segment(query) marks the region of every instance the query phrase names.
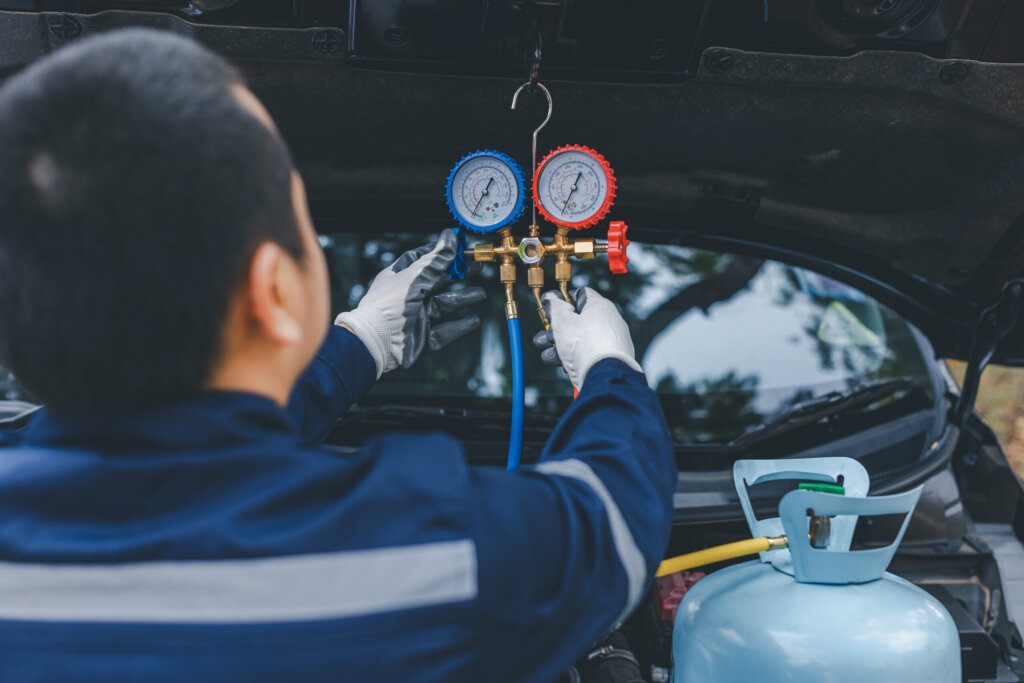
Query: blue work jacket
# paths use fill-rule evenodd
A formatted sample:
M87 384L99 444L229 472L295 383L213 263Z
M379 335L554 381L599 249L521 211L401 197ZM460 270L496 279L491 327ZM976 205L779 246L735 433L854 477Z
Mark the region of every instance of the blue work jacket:
M580 394L551 435L539 464L515 472L468 466L459 442L441 433L399 433L371 438L356 452L340 453L318 445L349 405L372 386L375 362L355 335L334 326L316 359L297 385L288 411L262 396L218 391L128 414L72 420L41 411L20 431L0 433L0 590L0 681L551 681L644 598L668 538L676 476L669 436L658 400L641 375L615 359L593 367Z

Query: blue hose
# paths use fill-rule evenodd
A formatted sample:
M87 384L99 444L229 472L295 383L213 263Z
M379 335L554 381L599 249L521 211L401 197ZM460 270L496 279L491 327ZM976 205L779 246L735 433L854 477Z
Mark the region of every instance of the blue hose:
M509 318L508 323L512 369L513 402L507 468L508 472L518 469L520 462L523 436L525 403L525 386L523 352L520 323L518 318Z

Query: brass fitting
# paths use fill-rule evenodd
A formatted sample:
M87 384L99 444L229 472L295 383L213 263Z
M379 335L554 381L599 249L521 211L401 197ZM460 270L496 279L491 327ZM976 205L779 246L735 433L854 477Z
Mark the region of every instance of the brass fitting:
M558 227L552 242L547 249L548 253L554 254L556 258L555 271L555 279L565 300L569 302L568 284L572 276L572 267L568 260L569 256L574 253L574 246L568 239L568 228Z
M768 542L770 550L788 548L788 540L786 536L778 536L776 537L767 537Z
M563 256L563 260L556 262L555 273L556 281L564 300L570 303L573 303L568 290L568 284L571 279L572 273L572 266Z
M481 261L492 261L499 259L504 262L513 262L518 253L518 246L516 245L509 229L507 228L498 231L499 243L495 245L488 243L478 243L473 246L472 252L469 252L474 260Z
M487 243L478 243L474 245L472 254L475 261L480 262L489 262L494 260L495 256L494 249L494 245Z
M548 252L559 256L568 255L572 250L572 245L568 240L568 229L563 227L559 227L556 232L551 244L547 248Z
M545 330L550 329L550 323L542 304L541 295L541 290L535 287L532 291L536 304L536 308L539 317Z
M517 278L517 270L515 260L517 249L509 227L498 231L502 242L496 250L501 261L499 269L499 279L505 286L506 293L505 310L507 319L518 318L518 310L515 298L515 285Z
M541 301L541 295L544 284L544 271L538 262L530 266L527 270L527 276L528 284L531 289L536 305L536 309L539 317L545 329L549 329L549 322Z
M507 290L511 292L510 283L514 284L517 278L515 259L515 255L518 250L511 233L510 229L506 228L500 231L501 243L495 250L501 260L501 264L499 268L499 278L501 282L506 284ZM506 298L514 302L514 297L510 295Z
M511 228L506 227L499 230L496 234L500 237L503 246L514 247L514 239L511 232Z
M595 243L593 239L589 238L576 240L573 244L573 252L575 257L582 259L591 259L595 258Z
M513 319L518 318L518 309L514 294L515 283L513 282L505 282L506 297L505 306L505 310L507 319Z
M506 315L510 318L518 317L517 305L514 296L515 284L517 280L517 260L523 260L527 265L527 284L531 288L537 307L538 315L547 329L549 322L541 304L541 295L544 285L544 274L540 263L546 254L555 257L555 279L564 298L571 303L568 286L572 278L572 266L569 258L594 259L597 253L607 253L608 244L595 242L593 238L583 238L573 241L569 240L569 228L559 227L550 244L546 244L540 240L540 225L533 224L528 227L528 236L516 244L509 227L497 232L498 244L478 243L466 255L478 262L499 261L499 278L506 288Z
M532 288L543 288L544 284L544 274L543 270L539 264L534 264L527 269L527 278L528 286Z
M513 261L518 252L518 247L515 245L510 233L503 229L499 234L501 241L496 245L489 243L477 243L473 245L472 251L465 252L466 256L478 262L489 262L500 259L504 262L509 262Z

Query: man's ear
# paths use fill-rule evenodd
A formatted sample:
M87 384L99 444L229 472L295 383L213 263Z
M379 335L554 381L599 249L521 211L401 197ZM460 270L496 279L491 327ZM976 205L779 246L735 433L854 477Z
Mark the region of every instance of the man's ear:
M298 316L299 304L297 298L301 296L298 265L277 243L267 241L258 246L250 263L248 283L248 295L251 324L267 339L281 345L294 345L302 342L303 330Z

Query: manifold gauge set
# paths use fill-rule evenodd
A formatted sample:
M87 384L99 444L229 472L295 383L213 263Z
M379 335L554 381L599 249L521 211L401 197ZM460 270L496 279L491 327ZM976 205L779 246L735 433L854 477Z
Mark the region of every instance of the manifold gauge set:
M449 210L459 225L459 248L448 275L453 279L462 279L468 270L467 261L498 263L499 279L505 290L505 311L508 322L512 362L513 407L508 466L510 470L518 467L521 450L524 390L522 339L515 291L519 262L526 266L527 284L531 290L542 327L549 329L549 321L540 300L545 278L542 262L554 259L554 276L562 297L571 302L569 286L572 276L571 258L587 260L606 253L612 273L626 273L628 260L625 222L611 221L606 243L590 238L569 239L570 231L594 227L607 217L617 192L614 171L602 155L583 145L566 145L553 150L537 164L536 155L537 135L552 115L551 93L540 83L532 83L548 99L547 119L533 132L529 181L517 161L502 152L484 149L468 154L456 163L447 178L446 197ZM533 206L526 236L516 238L511 230L523 215L528 198ZM542 239L537 214L554 227L554 234L548 242ZM489 237L493 240L468 246L466 232ZM526 83L517 90L511 105L514 110L520 92L531 84Z
M449 211L463 230L480 235L511 236L511 227L522 218L528 197L532 200L534 211L528 236L518 243L513 253L499 245L492 250L478 248L468 249L462 234L457 265L450 272L452 279L460 279L466 272L465 259L509 261L517 256L527 265L539 263L547 252L556 257L556 263L567 263L568 257L593 258L596 253L608 253L611 272L626 273L626 223L611 222L607 244L586 240L569 241L566 236L569 231L593 227L607 217L616 196L616 180L611 166L601 154L585 146L567 145L551 151L536 167L529 182L521 166L509 155L493 150L478 150L463 157L452 169L447 180L446 195ZM538 211L544 220L556 227L555 241L546 245L539 239ZM556 279L560 284L567 281L569 271L556 265ZM530 277L530 287L536 286L538 275Z

